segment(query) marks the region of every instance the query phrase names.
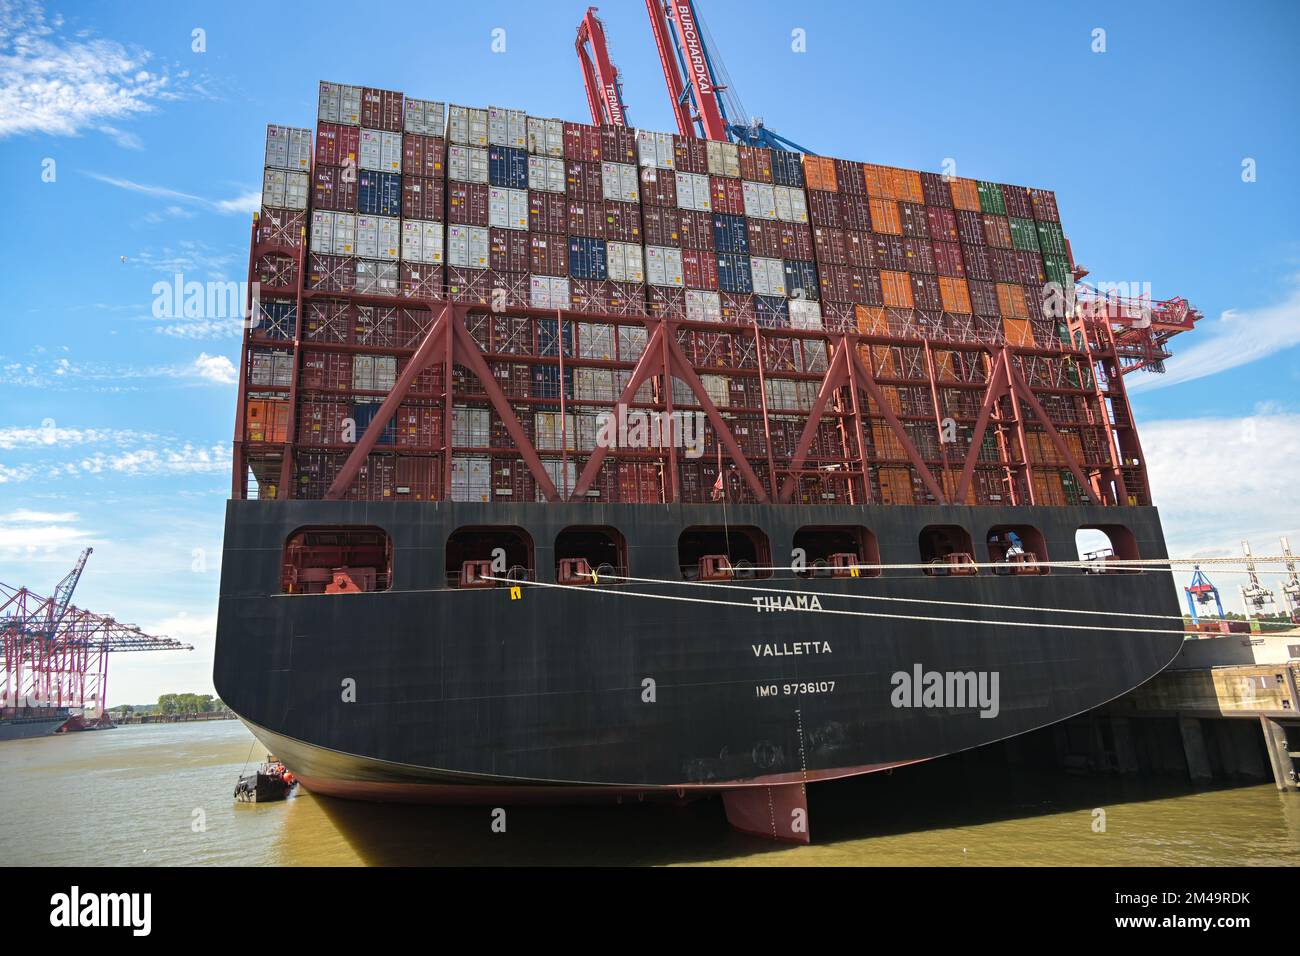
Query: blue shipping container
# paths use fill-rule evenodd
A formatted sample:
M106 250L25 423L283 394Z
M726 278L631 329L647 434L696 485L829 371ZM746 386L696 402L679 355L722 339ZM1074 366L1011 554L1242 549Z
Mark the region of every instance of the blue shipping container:
M715 214L714 219L714 231L715 247L718 252L743 254L747 255L749 251L747 228L743 216L723 214Z
M560 398L559 387L560 378L558 366L536 366L533 372L532 397L536 398L557 400ZM566 401L573 398L573 370L570 366L564 369L565 397ZM542 406L535 406L533 411L559 411L558 405L553 408L549 408Z
M604 240L581 237L569 237L569 269L571 276L581 279L606 280L607 276L607 248Z
M365 433L381 407L381 403L356 403L351 406L351 415L356 425L356 436L358 441ZM377 442L380 445L394 445L396 441L396 433L394 420L390 418Z
M755 308L758 324L763 327L774 328L786 328L790 326L788 302L784 297L755 295Z
M789 298L800 298L808 300L819 300L819 283L815 263L811 261L787 259L783 260L786 291ZM795 291L801 289L802 293Z
M556 319L540 319L538 326L538 335L540 354L547 356L558 356ZM573 323L567 321L564 326L564 355L568 357L573 355L573 336L574 330Z
M778 185L802 187L804 183L801 154L775 149L772 152L772 167L774 183Z
M358 173L358 212L366 215L401 216L401 174L365 170Z
M505 188L528 189L528 153L524 149L501 146L490 146L489 151L489 181L491 185Z
M724 292L749 294L753 291L751 267L748 256L724 253L719 253L718 258L718 270L719 288Z

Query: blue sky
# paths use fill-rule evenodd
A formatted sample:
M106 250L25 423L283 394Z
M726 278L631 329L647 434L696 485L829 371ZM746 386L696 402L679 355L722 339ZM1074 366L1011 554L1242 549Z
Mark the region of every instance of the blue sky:
M224 499L228 496L238 342L228 323L153 319L151 286L179 271L198 281L245 278L249 215L257 203L265 123L313 126L318 79L354 82L467 105L505 104L538 115L588 119L572 41L584 2L386 3L361 16L355 3L274 4L30 3L0 0L0 180L3 199L6 312L0 348L0 580L48 591L84 545L96 547L77 603L196 643L195 654L119 657L113 666L110 701L144 701L167 691L208 690ZM1207 315L1199 330L1176 341L1168 375L1129 378L1157 499L1173 554L1233 554L1247 535L1258 553L1274 553L1280 532L1300 548L1293 470L1300 433L1300 129L1295 102L1300 5L1183 3L795 4L701 0L700 7L747 108L792 139L825 154L930 170L952 158L960 175L1055 189L1076 257L1101 281L1148 283L1156 297L1184 294ZM663 81L641 0L611 0L600 6L634 126L672 130ZM492 53L492 33L504 29L505 52ZM796 28L806 34L806 53L791 50ZM1256 180L1243 182L1243 160L1254 160ZM192 50L194 29L204 30L205 52ZM1097 29L1105 30L1105 52L1093 52Z

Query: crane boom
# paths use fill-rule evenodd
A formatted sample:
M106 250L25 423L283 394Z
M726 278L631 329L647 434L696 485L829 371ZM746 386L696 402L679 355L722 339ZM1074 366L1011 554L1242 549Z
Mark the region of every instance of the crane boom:
M623 100L619 74L609 55L603 25L596 15L597 7L591 6L578 26L575 45L583 73L584 84L594 125L627 126L626 108Z

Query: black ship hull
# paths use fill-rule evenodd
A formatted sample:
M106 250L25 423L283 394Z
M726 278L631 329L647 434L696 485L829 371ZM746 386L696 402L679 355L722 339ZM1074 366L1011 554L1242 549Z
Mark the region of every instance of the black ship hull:
M806 579L785 575L718 586L682 583L676 546L682 528L722 523L717 506L231 501L227 513L214 678L219 695L312 791L347 797L438 802L612 799L630 795L675 798L723 790L733 823L746 830L806 841L797 821L805 784L939 757L1027 732L1097 707L1151 678L1173 659L1181 644L1176 594L1163 574L1090 574L1068 567L1043 575L926 576L921 570L886 569L880 577ZM1116 524L1116 509L728 505L727 521L764 530L779 565L801 526L864 525L876 535L882 564L915 564L919 529L928 525L963 525L979 543L994 525L1032 525L1041 531L1051 559L1072 560L1077 528ZM280 595L283 544L297 528L336 525L376 526L386 531L394 545L391 590L362 594ZM460 590L444 588L446 539L457 528L507 525L525 530L534 544L537 581L512 598L508 589ZM553 541L571 526L614 526L626 537L629 574L647 581L584 588L555 586ZM1155 508L1124 508L1121 516L1143 558L1167 557ZM954 699L952 675L971 675L970 699ZM934 697L921 691L935 673L941 684ZM1107 612L1104 616L1061 614L1063 610Z

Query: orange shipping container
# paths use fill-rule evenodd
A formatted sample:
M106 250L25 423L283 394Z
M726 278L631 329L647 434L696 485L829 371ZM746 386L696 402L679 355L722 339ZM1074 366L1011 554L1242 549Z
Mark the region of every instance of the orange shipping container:
M938 280L940 293L943 307L946 311L962 313L972 313L972 308L968 285L965 280L941 275Z
M838 187L833 158L805 155L803 159L805 176L808 188L834 192L838 192Z
M925 202L922 188L920 174L916 171L900 169L892 169L891 174L893 185L893 199L920 204Z
M859 357L875 377L892 377L896 374L893 348L886 346L864 346L859 346Z
M955 178L949 181L954 207L958 209L980 212L980 205L977 181L962 178Z
M865 334L877 334L881 335L888 334L888 321L883 308L860 305L856 305L855 311L857 326L860 333Z
M257 442L266 441L266 421L267 413L265 400L251 399L246 403L245 422L245 440Z
M873 198L869 200L872 229L878 233L901 235L902 230L897 203L893 200Z
M868 196L874 198L893 199L897 198L893 193L893 183L887 167L871 164L864 164L864 174Z
M911 474L909 468L889 467L879 467L877 471L877 476L880 487L881 499L881 504L913 504L913 496Z
M998 283L996 287L1000 312L1005 317L1024 319L1028 319L1028 312L1023 289L1020 286L1008 283Z
M1030 323L1027 319L1004 317L1003 322L1004 335L1010 345L1029 346L1034 345Z
M883 298L886 306L897 308L913 308L912 289L908 273L883 270L880 272Z

